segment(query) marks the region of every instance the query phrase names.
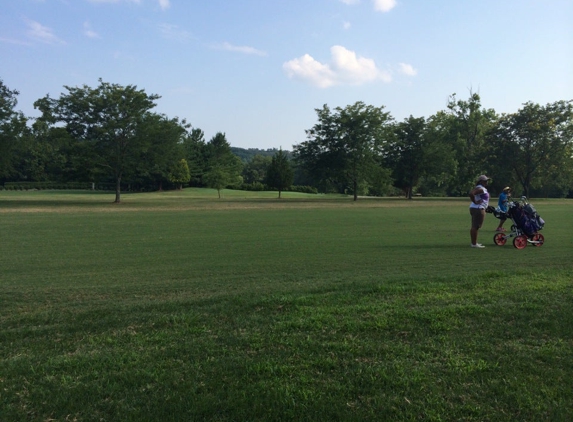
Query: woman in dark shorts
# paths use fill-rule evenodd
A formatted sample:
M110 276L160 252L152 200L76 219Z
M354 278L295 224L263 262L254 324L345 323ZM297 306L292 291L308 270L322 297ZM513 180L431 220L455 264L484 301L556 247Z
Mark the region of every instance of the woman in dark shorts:
M487 190L488 183L491 179L485 175L480 175L476 182L476 186L470 193L471 203L469 209L471 217L471 227L470 231L471 243L471 248L486 248L482 244L477 243L478 233L479 229L482 227L485 217L485 211L489 204L489 200L490 196Z

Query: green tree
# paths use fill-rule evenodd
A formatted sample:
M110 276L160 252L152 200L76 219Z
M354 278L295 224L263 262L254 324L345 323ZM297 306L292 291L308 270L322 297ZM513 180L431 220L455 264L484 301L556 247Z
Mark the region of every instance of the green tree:
M34 103L55 122L63 122L66 128L73 138L79 141L88 143L93 149L96 164L107 170L115 180L116 186L115 204L121 202L121 181L124 176L135 172L139 158L148 145L145 138L141 136L140 130L144 123L148 112L156 105L154 101L161 97L154 95L150 95L132 85L124 86L104 82L99 78L99 84L95 89L85 85L78 87L65 86L68 94L61 94L60 99L53 99L48 96Z
M27 125L26 127L27 119L22 113L15 110L19 93L17 90L10 90L0 78L0 178L7 178L13 171L13 159L19 145L23 138L28 135Z
M264 183L266 178L268 168L272 161L272 156L265 156L258 154L253 156L251 160L244 165L242 173L243 179L246 184Z
M184 152L184 156L187 160L190 171L191 179L195 185L200 186L204 184L203 177L208 168L207 161L207 149L203 131L198 128L193 128L185 137L182 142Z
M204 176L204 180L208 187L217 189L220 198L220 190L229 186L236 186L242 183L241 171L243 166L240 159L232 153L229 142L228 142L224 133L218 132L205 146L205 154L207 167L207 171Z
M88 163L79 161L80 148L64 127L50 126L46 121L36 118L30 129L30 136L23 138L18 148L14 163L14 171L19 180L64 182L89 179L81 176L90 173L92 166Z
M152 183L159 191L163 190L163 182L170 180L170 175L173 168L173 164L185 157L184 149L182 143L187 134L187 130L191 126L184 120L181 121L177 118L169 119L166 115L151 113L147 113L143 123L138 131L143 143L146 147L141 152L141 156L137 163L137 176ZM189 182L188 178L185 182Z
M391 164L393 170L392 175L394 182L394 186L402 190L408 199L412 199L413 190L417 187L424 172L424 146L425 119L410 117L395 125L395 137L387 147L387 156Z
M56 172L65 166L66 157L61 155L57 149L51 144L45 140L34 136L26 136L19 144L13 160L13 173L19 180L34 181L60 180L58 178L54 178L50 171L52 169L56 169Z
M455 158L458 165L455 177L448 191L455 195L466 195L467 191L474 181L476 176L484 172L488 161L485 139L486 135L496 120L495 110L487 110L482 108L479 94L471 92L468 100L458 100L455 94L451 95L447 104L448 124L444 129L448 131L448 141L455 152Z
M566 192L570 186L570 176L573 165L573 158L571 154L573 143L573 101L558 101L544 106L529 102L515 113L501 116L495 129L490 132L491 149L494 154L506 158L506 165L512 169L515 177L522 188L524 195L529 196L532 188L542 189L544 185L555 183L562 184L562 189Z
M230 172L240 172L242 169L242 164L240 159L233 153L224 133L218 132L212 137L206 145L206 156L209 167L216 166L224 167Z
M449 187L456 180L458 169L458 163L456 159L456 151L454 150L450 141L450 130L452 117L443 111L440 111L426 120L423 143L422 172L421 178L418 187L418 191L426 196L446 196L449 192Z
M282 150L282 147L272 158L269 166L267 170L266 179L267 185L272 188L276 188L278 191L278 198L281 199L281 192L291 186L293 182L293 177L294 173L287 156Z
M36 118L32 126L32 135L34 139L30 142L33 147L34 143L43 144L45 149L51 153L42 157L47 177L51 181L65 182L72 181L85 181L94 182L98 176L104 174L103 169L95 164L98 160L90 143L74 138L65 126L56 125L56 119L52 111L52 99L46 97L35 101L34 106L42 112L41 117Z
M220 166L213 166L205 175L204 177L206 185L209 187L217 190L219 200L221 197L221 190L228 186L231 181L230 176L226 169Z
M343 108L338 107L332 112L326 104L320 109L316 109L318 117L318 123L306 132L307 136L307 141L294 146L294 155L297 163L318 180L336 183L340 186L349 186L356 202L360 186L367 185L375 177L380 177L383 173L379 171L385 141L391 136L390 127L391 118L390 114L384 111L384 107L375 107L366 105L361 101Z
M254 148L250 148L246 149L237 147L231 147L231 151L240 158L243 163L251 162L253 158L258 155L270 158L279 150L276 148L260 149ZM288 155L288 151L284 152Z
M178 184L178 190L182 190L182 184L187 183L190 179L190 173L189 168L185 159L181 159L180 161L176 163L171 172L169 176L170 181L174 183Z

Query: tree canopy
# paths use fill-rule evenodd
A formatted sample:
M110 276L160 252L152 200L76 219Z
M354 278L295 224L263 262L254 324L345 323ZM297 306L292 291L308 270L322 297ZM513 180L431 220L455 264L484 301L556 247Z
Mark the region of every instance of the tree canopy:
M339 185L349 189L353 193L354 201L358 196L360 183L371 181L379 175L380 159L385 143L391 135L390 126L392 119L389 113L384 111L384 107L376 107L359 102L344 108L336 107L333 112L326 104L322 109L315 109L319 122L306 132L308 140L294 147L294 155L298 164L321 180Z
M207 170L204 176L206 185L209 187L217 189L219 198L221 189L230 186L240 185L242 181L240 174L242 170L242 164L239 158L232 153L228 142L224 133L218 132L205 146L206 166Z
M9 175L13 172L13 158L19 143L27 132L27 120L23 114L15 110L19 93L17 90L10 90L0 78L0 179Z
M104 82L100 79L96 89L85 85L81 87L65 87L69 93L61 95L59 99L53 99L47 96L36 102L35 106L42 111L44 120L55 123L60 122L65 124L66 129L74 139L87 143L92 149L95 164L109 171L116 180L116 203L120 203L121 181L124 174L134 171L140 155L148 146L140 131L150 110L156 106L154 101L161 97L157 95L150 95L132 85L124 86Z
M573 101L559 101L543 106L529 102L516 112L502 115L497 124L490 132L490 155L500 157L513 172L516 180L522 188L524 195L529 196L532 187L542 187L553 183L555 188L567 191L571 188L571 184L573 169L572 165L573 133Z
M271 162L267 170L266 178L267 184L269 187L278 189L278 194L279 200L281 197L281 192L291 186L293 182L293 171L288 158L281 148L272 158Z

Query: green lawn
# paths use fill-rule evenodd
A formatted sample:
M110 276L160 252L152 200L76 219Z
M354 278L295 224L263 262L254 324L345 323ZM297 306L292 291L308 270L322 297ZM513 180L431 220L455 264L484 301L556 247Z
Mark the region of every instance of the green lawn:
M497 248L492 240L497 221L490 214L478 240L488 246L482 250L469 248L469 217L467 199L363 199L354 204L348 197L283 193L284 199L276 200L276 193L224 191L220 200L213 190L189 189L179 192L124 194L122 204L112 204L115 195L86 192L0 192L0 421L179 421L186 420L249 421L299 420L573 421L573 200L532 200L546 222L544 246L516 250L509 244Z

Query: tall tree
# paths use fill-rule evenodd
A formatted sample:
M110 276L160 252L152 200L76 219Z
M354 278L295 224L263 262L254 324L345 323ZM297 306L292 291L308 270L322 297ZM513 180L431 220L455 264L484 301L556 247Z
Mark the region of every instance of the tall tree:
M418 191L426 196L444 196L449 193L448 188L457 179L458 169L458 163L456 159L456 152L451 142L450 132L452 117L443 111L440 111L426 120L423 142L422 176L418 187Z
M487 163L487 156L485 152L485 138L486 134L496 119L495 110L487 110L482 108L479 94L471 92L468 100L459 100L455 94L451 95L448 102L449 128L448 126L450 147L456 152L456 159L458 166L456 176L450 189L450 193L457 195L465 195L477 175L483 173Z
M182 184L187 183L190 179L190 173L189 168L185 159L181 159L174 165L169 175L170 181L178 185L178 190L182 190Z
M281 199L281 192L292 185L294 173L287 156L281 149L273 156L270 164L267 170L266 180L268 187L275 188L278 190L278 198Z
M410 117L395 125L395 139L387 146L388 157L392 163L394 184L398 188L404 191L408 199L412 199L413 190L416 188L424 171L424 143L425 121L424 117L418 118Z
M385 141L390 135L390 123L392 119L389 113L384 111L384 107L376 107L367 105L362 102L357 102L344 108L336 107L333 113L326 104L322 109L317 109L318 123L312 128L306 131L307 141L294 146L294 154L298 163L318 179L328 179L350 187L356 202L360 185L370 181L375 175L379 175L380 158L382 153Z
M17 90L10 90L0 78L0 178L5 178L11 174L13 170L13 157L19 143L28 132L26 124L27 120L23 114L15 110L19 93Z
M65 128L51 125L41 118L36 118L31 127L31 134L19 149L18 160L15 165L20 178L24 180L39 181L65 182L81 180L93 180L93 167L90 162L91 158L83 155L82 145L72 138Z
M206 144L204 137L204 132L198 128L193 128L185 137L182 142L184 153L184 157L186 158L190 171L191 179L194 184L199 186L203 185L203 176L207 169Z
M145 178L150 181L161 191L163 188L163 182L170 180L170 174L175 163L185 157L185 154L182 143L187 134L187 130L191 126L184 120L181 121L177 118L170 119L166 115L151 113L147 113L143 123L138 131L146 148L142 150L142 154L138 161L137 168L137 173L139 177ZM188 178L185 182L189 182Z
M93 149L98 165L108 170L109 174L114 177L116 184L115 204L121 202L121 185L122 177L134 171L137 166L137 161L141 154L148 146L144 137L140 136L139 129L144 123L147 113L156 105L154 101L161 97L157 95L150 95L132 85L124 86L104 82L99 78L99 84L95 89L85 85L81 87L74 87L64 86L69 93L61 95L59 99L52 99L48 95L34 104L45 113L49 113L55 122L63 122L69 133L77 140L88 143Z
M218 132L205 146L207 167L207 171L204 176L207 186L217 189L220 197L220 190L225 187L230 186L236 186L242 183L241 171L243 166L241 160L231 152L229 141L228 142L224 133Z
M524 195L529 196L531 188L536 186L541 188L543 184L551 182L550 176L560 173L561 175L570 174L573 163L571 153L573 145L573 101L559 101L543 106L529 102L515 113L503 115L499 120L497 127L490 132L490 138L494 151L499 155L508 158L507 163L511 168L523 190Z

